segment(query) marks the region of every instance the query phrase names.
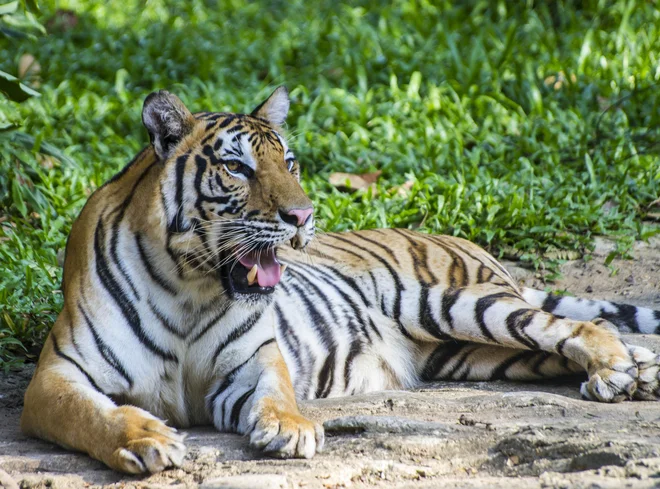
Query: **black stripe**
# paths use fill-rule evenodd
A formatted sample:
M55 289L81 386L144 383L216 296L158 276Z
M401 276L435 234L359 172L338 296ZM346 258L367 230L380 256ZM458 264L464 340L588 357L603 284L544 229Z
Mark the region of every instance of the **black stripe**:
M111 258L115 266L123 278L130 288L136 300L140 301L140 296L128 273L125 269L117 251L119 235L119 226L120 222L123 218L125 212L125 208L119 213L119 217L115 219L111 229L111 236L109 245L107 245L110 251Z
M532 367L532 371L539 376L542 377L544 376L541 370L543 365L548 359L552 358L553 354L549 352L537 352L538 358L534 363Z
M482 262L479 266L477 274L477 283L483 283L488 282L494 275L494 273L490 268L486 267Z
M347 275L344 274L335 268L328 265L324 265L324 269L325 268L329 270L338 277L344 282L359 295L363 302L367 307L371 307L371 303L355 280Z
M201 187L203 177L207 167L208 162L205 158L198 154L194 158L196 169L194 184L196 197L195 206L200 216L204 221L208 221L210 219L202 205L204 198ZM225 197L224 203L228 202L230 196L222 196Z
M205 145L210 142L211 139L215 136L215 132L211 132L205 136L201 141L200 143L201 145ZM212 119L206 119L209 120L214 120Z
M403 291L405 290L398 274L387 261L376 253L367 249L363 249L381 263L388 271L394 282L396 292L392 314L395 321L396 321L400 331L405 337L412 340L412 337L400 320L401 312L401 296ZM350 241L335 235L332 236L338 239L358 247Z
M347 355L345 360L344 373L344 391L346 391L350 382L351 371L352 369L352 364L355 358L358 355L362 353L362 344L358 340L354 340L351 344Z
M78 344L75 337L75 331L73 326L73 322L72 322L69 317L68 323L71 339L71 341L78 355L85 361L85 357L82 352L79 345Z
M567 341L572 337L568 336L570 337L565 338L557 343L555 347L556 352L560 355L563 356L564 356L563 352L565 345L566 341Z
M422 285L419 298L419 311L418 320L423 329L436 338L443 340L451 340L452 336L444 332L439 324L433 316L429 301L429 297L430 291L428 285ZM444 295L443 297L443 303L444 301Z
M456 245L461 242L454 242L451 237L439 235L429 235L421 233L420 236L431 241L445 250L452 257L459 253L463 254L488 269L494 274L496 270L502 274L496 273L505 283L504 285L509 285L512 280L510 275L504 267L488 253L483 250L478 250L482 252L482 254L479 258L466 248L464 247L457 249ZM484 263L485 260L497 270L492 269L488 264ZM465 276L467 279L467 272Z
M451 316L451 308L455 305L464 289L453 289L449 288L443 292L441 303L442 318L445 323L453 330L453 320Z
M334 376L336 353L333 349L328 355L319 373L316 392L315 393L315 398L326 398L333 387L334 381Z
M362 233L357 232L352 234L352 236L363 240L377 246L382 249L391 256L394 261L397 265L400 265L398 258L392 249L385 245L369 238L365 237ZM369 250L361 247L353 243L353 245L372 254L374 253Z
M302 348L298 337L293 330L290 325L279 306L276 303L275 307L275 311L277 318L277 326L280 332L280 335L282 339L286 344L290 353L294 358L297 365L297 370L301 376L307 377L307 369L303 364L302 355L306 349Z
M135 236L139 254L143 264L148 274L154 282L156 282L159 286L172 295L176 295L176 291L173 285L171 284L157 272L148 255L143 243L143 238L141 233L136 233Z
M223 129L229 125L236 120L236 116L229 114L227 114L225 118L220 123L218 127L218 129Z
M428 359L421 373L421 379L424 381L431 381L436 379L436 377L440 372L454 357L460 353L467 344L464 342L456 341L449 343L442 343L435 349Z
M368 311L363 311L363 309L353 301L351 297L337 286L334 282L338 279L343 282L359 295L363 303L366 307L370 307L370 303L355 281L349 277L342 274L332 267L328 266L324 266L331 274L325 272L319 268L315 269L318 273L328 278L326 283L333 287L351 307L353 310L354 316L360 325L363 332L370 343L372 340L366 325L382 340L382 335L373 321Z
M423 235L437 246L444 250L452 259L447 273L449 285L450 288L464 287L469 284L469 275L466 263L462 256L460 256L456 249L451 244L444 241L441 236L435 236ZM456 280L455 277L457 267L461 270L462 278L459 284ZM461 248L460 252L465 252Z
M334 289L350 307L352 309L354 318L356 319L360 327L360 328L367 340L371 342L371 337L367 329L367 326L362 314L362 310L352 298L335 283L337 277L329 275L318 268L313 268L310 272L308 267L300 263L296 265L306 269L310 273L314 274L317 273L325 277L325 283Z
M601 307L600 317L609 321L618 326L622 324L628 327L635 333L640 333L640 328L636 317L637 311L637 307L624 304L614 304L617 309L616 313L605 312Z
M540 348L538 342L525 334L524 330L533 320L538 310L530 309L519 309L508 315L506 321L507 329L511 336L522 344L533 350L537 350Z
M102 339L98 333L92 321L80 303L78 303L77 306L93 336L97 349L106 362L125 379L129 386L129 388L132 388L134 383L133 378L130 376L121 362L114 353Z
M71 363L83 374L94 389L100 393L106 395L103 391L98 385L93 378L80 364L70 357L61 351L57 342L55 334L51 331L50 337L51 337L56 355L65 360Z
M301 289L297 284L290 285L296 290L297 296L303 303L311 320L310 324L321 340L322 344L327 351L327 355L324 364L319 373L317 384L316 397L326 397L321 394L330 390L334 380L334 373L336 353L336 345L327 322L305 294L305 291Z
M189 342L191 344L196 342L206 334L212 327L218 323L222 318L231 308L231 306L225 306L219 313L210 320L208 322Z
M541 307L542 310L551 313L555 310L562 299L562 296L554 294L548 293Z
M156 345L143 329L140 317L135 307L118 283L110 270L107 262L104 256L103 248L104 236L103 222L100 218L96 227L94 245L96 259L96 270L102 284L118 306L123 316L133 332L141 343L145 346L153 353L165 360L172 361L178 363L178 358L172 352L166 351Z
M494 342L499 343L492 334L485 323L485 319L484 317L486 310L496 303L499 299L506 298L512 298L516 299L518 298L515 294L508 292L500 292L479 298L476 303L475 312L477 322L484 336Z
M117 173L113 176L101 186L98 190L106 186L115 182L125 175L134 165L144 157L146 152L152 147L148 146L141 151L127 164Z
M293 267L290 267L289 271L295 276L297 280L304 282L304 285L313 290L316 296L325 304L326 308L332 317L333 323L339 323L340 321L334 310L331 303L320 288L311 280L309 279L307 275L300 272ZM291 266L291 263L285 263L289 266Z
M445 375L441 375L441 378L454 379L456 374L461 370L467 361L469 356L476 351L480 349L480 345L470 344L469 343L464 345L466 351L456 361L454 365ZM469 374L471 370L471 365L465 371L462 377L465 378Z
M186 231L190 228L184 226L183 215L183 182L186 164L191 154L187 153L178 157L177 156L175 170L176 168L176 179L175 202L174 201L175 209L175 214L173 219L168 222L168 231L171 233L177 233Z
M261 318L263 314L263 310L252 314L240 325L232 330L225 340L216 348L214 355L213 365L215 365L219 356L225 348L251 330L254 326Z
M276 339L272 338L265 341L242 363L230 371L226 376L224 380L208 400L208 407L210 412L213 413L217 399L233 382L236 376L241 369L257 355L261 348L275 341Z
M123 262L119 256L117 248L118 248L121 221L123 221L125 214L131 203L137 189L142 182L148 175L151 169L156 167L156 162L152 162L143 171L136 180L127 196L122 203L113 210L109 215L116 212L116 215L112 222L111 231L110 242L108 246L111 258L115 265L135 296L136 300L140 301L140 296L129 275L123 266Z
M148 304L152 312L156 317L164 328L169 332L182 339L186 338L186 334L177 329L164 314L159 311L149 298Z
M413 267L418 281L425 286L430 287L434 286L439 282L428 265L428 254L427 245L420 240L414 239L415 238L406 231L399 229L392 229L398 234L404 238L410 245L408 248L408 252L413 261ZM430 280L428 280L423 276L422 271L424 271L430 276Z
M230 416L230 424L234 429L238 429L240 418L240 414L244 406L247 401L254 393L256 389L256 385L247 391L238 398L234 404L231 411ZM224 418L223 421L224 424Z
M536 352L523 351L519 353L510 357L502 362L499 366L495 368L491 374L490 379L493 380L504 380L508 379L506 374L507 370L515 364L521 361L528 360L536 356Z
M340 252L349 254L365 262L368 261L363 256L357 253L339 246L332 245L324 241L323 246L331 248L340 251ZM336 257L332 257L324 254L325 258L336 260ZM316 250L317 253L321 253L320 251ZM330 235L329 236L335 237L337 236Z
M336 258L321 251L317 248L312 246L317 244L313 241L309 248L305 251L311 256L315 256L326 259L331 260L336 260ZM328 243L322 243L322 246L327 247L331 247L333 246L326 244Z

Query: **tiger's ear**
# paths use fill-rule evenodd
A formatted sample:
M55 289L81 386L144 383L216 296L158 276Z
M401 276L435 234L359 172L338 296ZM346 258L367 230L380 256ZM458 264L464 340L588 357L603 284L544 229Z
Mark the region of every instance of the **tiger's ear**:
M288 112L290 106L289 93L285 86L280 86L263 102L258 107L254 109L251 115L256 117L260 117L266 120L276 126L280 126L285 122Z
M142 116L143 123L149 133L150 139L158 158L163 161L167 159L172 151L181 140L193 130L195 120L192 114L178 97L164 90L150 94L144 101Z

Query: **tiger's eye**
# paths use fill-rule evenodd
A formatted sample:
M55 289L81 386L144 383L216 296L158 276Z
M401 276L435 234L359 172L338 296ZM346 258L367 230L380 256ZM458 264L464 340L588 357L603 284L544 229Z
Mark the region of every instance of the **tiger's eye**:
M290 159L288 160L287 161L287 168L290 173L292 171L294 167L295 161L294 159Z
M226 169L231 172L236 172L240 170L241 165L239 162L235 161L230 161L226 163L225 164Z

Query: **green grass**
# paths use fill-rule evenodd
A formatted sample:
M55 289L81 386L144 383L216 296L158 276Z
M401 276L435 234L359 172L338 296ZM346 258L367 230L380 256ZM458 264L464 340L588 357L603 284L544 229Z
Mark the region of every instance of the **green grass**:
M0 70L16 74L19 55L31 52L42 65L40 96L18 105L2 102L0 119L18 120L34 141L0 145L0 367L17 363L27 352L36 352L62 304L56 253L64 246L71 224L90 193L119 169L148 141L140 120L141 102L150 91L166 87L180 96L192 110L248 111L280 83L289 86L293 102L288 127L291 143L305 169L304 181L327 231L389 226L408 227L466 237L496 253L514 247L529 261L549 249L588 250L594 234L614 236L626 242L658 232L641 224L648 205L660 194L660 14L657 1L514 2L401 0L394 3L364 0L345 5L329 0L256 1L248 4L237 0L164 2L59 0L41 3L40 21L51 19L57 7L75 10L79 24L68 31L51 27L49 35L0 42ZM363 173L382 169L377 193L341 194L326 182L332 171ZM44 141L63 151L67 158L52 159L34 155ZM410 180L415 181L409 196L398 196L394 187ZM549 78L560 74L565 82L554 87Z

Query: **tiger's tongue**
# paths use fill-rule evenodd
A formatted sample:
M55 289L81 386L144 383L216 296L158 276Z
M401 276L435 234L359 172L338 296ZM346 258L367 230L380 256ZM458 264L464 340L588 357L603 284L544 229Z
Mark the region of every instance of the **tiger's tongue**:
M272 287L278 284L280 280L280 265L276 258L274 248L268 250L252 251L239 259L240 263L250 271L256 263L257 267L257 281L260 287Z

